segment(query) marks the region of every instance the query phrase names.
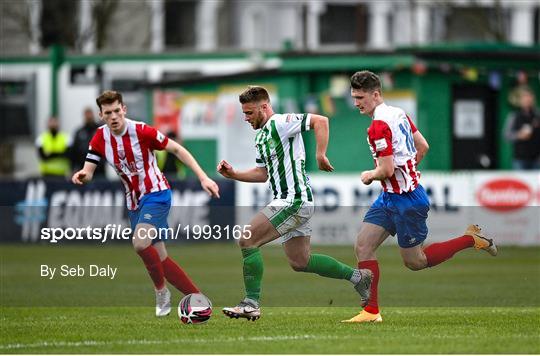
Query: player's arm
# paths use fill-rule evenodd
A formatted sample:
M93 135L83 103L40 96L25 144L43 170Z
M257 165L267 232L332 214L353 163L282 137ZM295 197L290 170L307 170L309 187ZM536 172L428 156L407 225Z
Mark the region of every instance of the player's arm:
M421 133L417 130L413 135L414 144L417 151L416 158L416 163L419 164L420 162L424 157L429 149L429 145L427 141Z
M319 169L321 170L330 172L334 170L334 169L326 155L328 145L329 137L329 121L327 117L319 115L314 114L310 114L310 128L315 131L316 147L316 157Z
M93 177L93 175L96 169L97 165L96 163L91 162L87 160L87 162L86 160L82 169L74 173L72 177L72 182L75 184L80 185L85 184L91 181Z
M362 182L367 185L371 184L373 180L377 180L381 181L386 179L390 177L394 174L394 159L393 155L388 155L386 156L382 156L377 158L377 167L373 170L366 171L362 172L361 177Z
M219 198L219 188L217 184L211 179L207 175L203 170L195 159L188 150L175 141L169 138L165 147L165 150L170 153L173 154L181 161L185 164L193 171L200 181L202 188L209 194L213 197Z
M266 182L268 178L268 175L266 167L255 167L247 170L241 171L236 171L227 161L223 160L217 165L217 171L222 175L227 178L245 182Z

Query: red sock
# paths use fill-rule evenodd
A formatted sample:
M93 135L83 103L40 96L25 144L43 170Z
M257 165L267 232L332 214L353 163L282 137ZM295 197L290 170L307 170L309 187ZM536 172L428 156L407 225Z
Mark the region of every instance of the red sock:
M449 259L457 252L470 247L474 247L474 241L473 237L466 235L459 237L439 243L434 243L428 246L423 250L426 256L428 263L428 267L432 267L437 265Z
M370 298L368 304L364 309L368 313L375 314L379 313L378 302L378 291L379 273L380 275L378 261L376 260L368 260L366 261L362 261L358 263L358 269L368 269L372 271L373 275L370 291Z
M164 274L166 279L180 291L185 295L193 293L199 293L199 290L192 281L189 277L184 271L175 261L168 257L162 262Z
M156 289L158 290L162 289L165 285L164 271L161 263L159 255L156 249L152 246L148 246L147 248L138 252L144 263L153 282Z

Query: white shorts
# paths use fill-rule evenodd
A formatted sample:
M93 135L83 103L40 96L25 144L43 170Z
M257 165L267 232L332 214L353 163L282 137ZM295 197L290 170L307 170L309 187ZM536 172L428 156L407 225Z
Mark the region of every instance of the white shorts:
M298 200L290 201L283 199L275 199L266 206L261 212L269 219L271 223L281 235L281 242L284 243L294 237L303 236L311 236L312 230L310 220L314 213L314 203L312 202Z

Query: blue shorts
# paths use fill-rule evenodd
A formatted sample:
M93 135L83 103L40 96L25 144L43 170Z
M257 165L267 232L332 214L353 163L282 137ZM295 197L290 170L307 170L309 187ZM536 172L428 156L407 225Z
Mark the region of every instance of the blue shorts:
M420 244L426 239L428 231L426 222L429 209L429 200L423 186L420 185L412 192L400 194L382 192L366 214L363 221L383 227L393 236L397 233L398 243L400 247L405 248L413 247Z
M162 232L169 227L167 220L171 205L172 195L170 189L166 189L158 192L154 192L143 196L139 202L137 210L128 211L132 232L134 232L137 224L143 223L155 226L158 230L163 227ZM151 242L154 244L163 240L166 240L168 236L164 233L158 233L156 238Z

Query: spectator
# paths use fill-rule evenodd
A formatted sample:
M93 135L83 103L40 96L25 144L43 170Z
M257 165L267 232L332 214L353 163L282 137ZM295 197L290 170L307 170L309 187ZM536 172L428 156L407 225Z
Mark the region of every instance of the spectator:
M174 174L174 176L170 176L180 180L184 179L186 176L186 172L185 165L173 155L165 150L159 151L160 150L155 150L156 157L159 169L164 173L169 173ZM182 144L182 142L178 140L176 135L174 131L171 130L167 132L167 137L176 141Z
M69 172L69 161L68 157L69 149L69 141L68 136L64 133L59 131L59 120L54 116L49 118L47 125L47 130L44 132L37 138L36 143L40 160L39 168L42 176L47 177L66 177Z
M74 171L78 171L84 166L85 158L88 148L90 140L93 136L99 126L96 122L93 110L88 107L84 109L83 116L83 124L75 133L70 153L71 169ZM103 177L105 174L105 167L103 162L100 162L97 167L94 176L99 177Z
M513 169L521 170L540 169L540 111L535 106L535 96L531 89L527 88L520 89L518 104L519 104L519 109L509 115L505 129L505 138L509 141L513 143Z

